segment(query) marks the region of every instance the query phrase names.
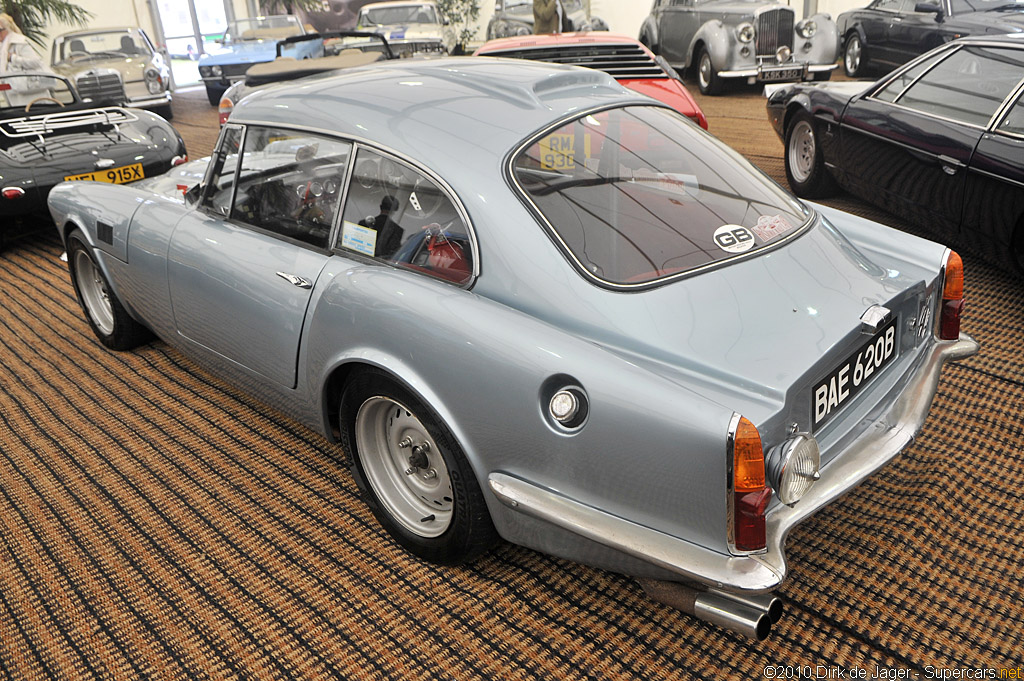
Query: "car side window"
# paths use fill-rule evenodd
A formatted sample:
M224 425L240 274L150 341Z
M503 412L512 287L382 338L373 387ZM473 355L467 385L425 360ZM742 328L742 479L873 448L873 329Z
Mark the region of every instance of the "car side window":
M1021 95L998 126L996 130L1011 134L1024 136L1024 95Z
M901 2L901 0L877 0L872 6L872 8L877 10L895 12L899 10Z
M239 176L231 218L278 235L298 240L319 248L327 248L331 229L337 215L344 178L351 153L351 143L308 133L256 126L248 126L239 171Z
M473 272L473 252L468 228L456 207L446 193L432 180L419 171L393 158L362 147L357 153L354 169L347 193L338 247L451 282L462 284L469 281Z
M232 192L233 192L242 135L242 128L237 126L226 126L214 157L213 166L207 180L207 186L202 203L204 207L215 214L226 217L230 212Z
M985 126L1020 81L1020 75L1024 70L1024 52L1008 48L977 46L965 46L950 55L905 90L895 102L902 106L972 125Z

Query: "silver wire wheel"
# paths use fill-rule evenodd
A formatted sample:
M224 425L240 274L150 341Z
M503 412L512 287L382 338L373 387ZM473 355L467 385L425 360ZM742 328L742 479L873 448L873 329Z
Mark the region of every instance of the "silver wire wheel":
M815 169L816 157L816 141L814 129L810 121L801 119L795 122L791 131L787 151L787 158L793 179L800 183L807 183Z
M87 311L92 322L101 333L108 336L114 333L115 320L109 291L102 273L91 257L85 249L79 249L75 251L74 269L80 294Z
M451 479L444 457L430 433L414 413L389 397L373 396L361 404L356 415L354 433L361 465L368 482L383 507L396 522L415 535L427 538L437 537L445 533L451 524L454 505Z

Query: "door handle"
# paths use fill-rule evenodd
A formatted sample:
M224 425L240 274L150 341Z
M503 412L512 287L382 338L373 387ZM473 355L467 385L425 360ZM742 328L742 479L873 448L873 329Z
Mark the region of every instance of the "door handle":
M283 279L287 281L291 284L300 288L307 289L312 288L312 282L306 278L279 271L275 273Z
M943 155L939 155L937 158L944 172L951 176L956 174L959 169L966 167L965 164L953 158Z

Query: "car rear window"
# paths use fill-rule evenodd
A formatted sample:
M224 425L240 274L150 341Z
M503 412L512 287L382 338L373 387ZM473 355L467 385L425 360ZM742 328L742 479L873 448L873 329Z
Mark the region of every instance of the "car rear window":
M810 211L735 152L673 111L649 106L629 106L585 115L543 134L526 145L512 160L513 177L580 268L599 281L622 286L642 285L692 272L733 259L741 258L778 243L798 232L810 220Z

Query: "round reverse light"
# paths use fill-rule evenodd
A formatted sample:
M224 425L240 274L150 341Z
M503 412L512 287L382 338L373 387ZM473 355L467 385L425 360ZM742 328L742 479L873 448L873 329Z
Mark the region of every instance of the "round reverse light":
M783 46L778 48L776 55L779 63L784 63L789 61L792 55L791 48L787 46Z
M579 400L575 393L569 390L560 390L553 395L549 403L549 410L553 418L561 424L571 423L579 412Z
M820 451L816 439L808 434L800 433L770 451L766 460L766 471L769 483L782 503L792 506L800 500L819 477Z
M740 42L744 43L748 43L752 42L755 36L755 28L750 22L741 24L737 28L737 36Z

